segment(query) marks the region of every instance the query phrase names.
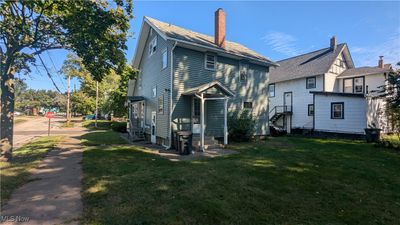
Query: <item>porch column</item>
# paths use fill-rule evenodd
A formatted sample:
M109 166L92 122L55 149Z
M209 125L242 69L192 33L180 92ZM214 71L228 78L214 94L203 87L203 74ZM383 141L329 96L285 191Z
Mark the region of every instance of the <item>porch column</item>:
M205 131L204 126L205 128L204 121L204 106L205 100L203 96L203 94L201 94L201 97L200 112L201 110L200 115L201 131L201 135L200 133L201 138L200 149L202 151L204 151L204 135Z
M224 100L224 145L227 145L228 143L228 133L227 118L227 106L228 100L226 97Z

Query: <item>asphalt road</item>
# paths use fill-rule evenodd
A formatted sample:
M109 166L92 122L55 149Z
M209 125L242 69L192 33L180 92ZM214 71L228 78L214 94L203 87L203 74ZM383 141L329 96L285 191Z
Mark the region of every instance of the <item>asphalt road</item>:
M40 116L36 117L29 117L28 121L21 123L15 125L14 130L14 148L17 148L24 144L28 142L32 139L39 136L44 136L48 135L48 118ZM77 132L75 129L61 128L61 122L65 122L65 118L61 117L51 118L50 129L50 135L68 135Z

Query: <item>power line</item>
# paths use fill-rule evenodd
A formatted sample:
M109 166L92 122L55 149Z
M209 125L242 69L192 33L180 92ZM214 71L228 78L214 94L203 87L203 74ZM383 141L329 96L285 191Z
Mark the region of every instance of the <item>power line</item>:
M38 56L38 57L40 60L47 73L48 76L51 80L53 84L59 93L62 93L56 84L54 80L49 71L45 65L43 60L40 55L39 53Z
M55 65L54 61L53 61L51 56L49 52L50 51L46 51L51 62L55 71L56 71L57 76L59 79L61 83L65 90L67 89L65 83L64 85L64 81L61 77Z

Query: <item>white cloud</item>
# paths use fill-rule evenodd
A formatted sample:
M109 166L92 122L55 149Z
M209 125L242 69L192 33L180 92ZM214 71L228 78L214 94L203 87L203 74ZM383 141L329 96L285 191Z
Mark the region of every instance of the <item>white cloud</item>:
M367 46L359 47L361 46L350 47L351 52L354 60L358 66L376 66L378 63L379 56L384 56L384 60L385 64L390 63L393 65L400 61L400 33L387 37L389 38L386 41L381 43L374 46Z
M299 52L295 45L296 39L296 38L289 34L284 33L275 31L271 31L266 34L262 39L267 44L271 46L273 50L284 55L289 57L294 56L299 54Z

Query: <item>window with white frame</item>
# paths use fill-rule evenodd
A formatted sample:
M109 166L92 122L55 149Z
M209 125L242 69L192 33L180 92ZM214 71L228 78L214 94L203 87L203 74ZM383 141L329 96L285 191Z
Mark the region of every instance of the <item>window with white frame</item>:
M193 101L193 124L200 124L200 99L196 98L194 98Z
M364 93L363 86L364 88L364 77L356 77L358 78L354 78L354 93Z
M165 49L162 54L162 69L165 69L167 67L168 61L167 50Z
M157 94L157 87L153 87L152 92L152 97L155 98Z
M215 70L216 68L216 56L211 54L205 54L205 68L211 70Z
M342 102L333 102L335 103L331 103L331 119L344 119L344 103Z
M306 87L307 89L311 89L316 88L316 77L308 77L310 78L306 78Z
M241 83L245 83L247 81L248 71L248 64L240 64L239 80Z
M275 84L269 84L268 89L269 97L275 97Z
M314 104L308 104L308 116L313 116L314 114Z
M150 56L156 52L157 48L157 36L155 36L152 40L149 45L149 56Z
M164 104L164 95L162 95L158 97L158 112L159 114L163 114Z
M353 93L353 79L351 78L349 79L344 79L343 84L343 92L348 93Z

